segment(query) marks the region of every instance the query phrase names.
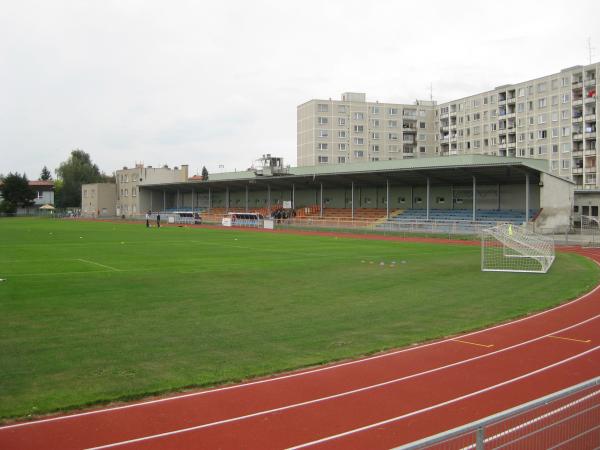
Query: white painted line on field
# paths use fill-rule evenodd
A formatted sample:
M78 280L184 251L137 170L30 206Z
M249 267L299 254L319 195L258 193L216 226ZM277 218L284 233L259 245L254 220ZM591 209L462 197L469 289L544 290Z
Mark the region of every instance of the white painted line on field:
M451 342L454 338L447 339L369 357L337 364L285 375L239 384L162 398L108 408L89 411L69 415L53 417L39 420L8 425L0 428L0 432L4 429L35 425L41 423L64 420L90 415L106 413L113 411L141 407L152 404L172 401L185 398L208 395L213 393L237 389L295 378L363 363L425 348L445 343ZM600 314L585 320L536 338L466 360L459 361L450 365L437 368L418 374L408 376L413 377L433 372L474 360L486 357L546 338L550 335L563 332L598 318ZM572 301L559 306L550 310L543 311L539 313L489 328L462 335L460 337L467 337L507 326L534 318L562 308L584 299L596 291L600 289L600 284L595 289Z
M91 264L109 269L113 271L119 271L121 270L107 265L84 259L78 258L75 260Z
M586 355L600 349L600 345L594 348L533 371L491 386L434 405L375 423L341 433L288 448L287 450L295 450L326 442L353 434L379 427L391 423L426 412L473 397L480 394L488 392L554 368ZM95 447L98 448L108 448L106 447Z

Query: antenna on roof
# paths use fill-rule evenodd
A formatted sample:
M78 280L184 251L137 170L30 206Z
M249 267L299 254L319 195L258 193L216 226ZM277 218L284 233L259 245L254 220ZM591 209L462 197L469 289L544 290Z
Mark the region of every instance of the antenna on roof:
M595 47L592 47L591 42L591 37L588 37L587 42L588 52L589 60L589 64L592 64L593 50L595 50Z

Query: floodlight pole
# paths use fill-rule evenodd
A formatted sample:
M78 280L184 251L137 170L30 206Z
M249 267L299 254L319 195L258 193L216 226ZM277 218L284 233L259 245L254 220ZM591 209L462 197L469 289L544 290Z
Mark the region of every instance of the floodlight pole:
M430 179L431 178L427 177L426 196L426 220L429 220L430 218Z
M525 215L525 223L528 223L529 219L529 190L530 192L529 186L530 182L529 175L530 174L526 173L525 180L525 210L526 208Z
M476 220L476 178L474 175L472 178L473 183L472 194L473 201L472 204L472 221L475 222Z

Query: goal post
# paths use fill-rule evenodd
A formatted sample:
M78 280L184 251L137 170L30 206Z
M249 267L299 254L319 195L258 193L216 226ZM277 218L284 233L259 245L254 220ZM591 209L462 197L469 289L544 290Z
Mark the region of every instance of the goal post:
M502 224L483 230L481 240L481 271L516 272L547 273L555 258L554 242L552 238L528 231L525 227L509 224Z

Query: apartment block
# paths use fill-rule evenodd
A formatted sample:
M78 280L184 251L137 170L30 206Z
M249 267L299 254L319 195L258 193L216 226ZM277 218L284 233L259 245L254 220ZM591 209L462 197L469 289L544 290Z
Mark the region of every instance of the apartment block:
M145 184L172 183L188 181L188 165L182 165L181 168L177 167L171 168L167 166L159 167L145 166L142 164L137 164L131 168L125 167L115 172L116 188L116 214L119 216L134 216L145 212L141 206L142 202L139 193L139 186Z
M435 127L439 132L435 152L441 155L472 154L483 154L514 157L538 158L548 160L550 170L553 174L572 180L579 190L597 188L598 172L597 168L598 148L596 139L597 119L597 79L600 72L600 63L568 68L557 73L524 82L496 87L492 90L438 105L436 112Z
M441 104L431 101L417 101L414 105L368 102L364 93L345 93L340 100L311 100L297 107L297 150L298 166L303 166L424 157L442 155L479 154L512 157L537 158L547 160L551 173L573 181L578 190L598 189L598 173L597 116L598 98L597 94L600 63L572 67L532 80L499 86L491 90Z
M435 101L416 101L413 105L373 102L366 102L366 93L342 93L341 100L311 100L297 107L297 158L298 166L306 166L326 164L343 164L347 163L412 158L435 155L437 131L434 127L436 110Z
M113 217L116 213L115 207L116 203L116 185L113 183L94 183L90 184L82 184L82 201L81 212L84 217Z

